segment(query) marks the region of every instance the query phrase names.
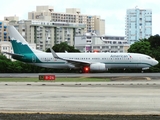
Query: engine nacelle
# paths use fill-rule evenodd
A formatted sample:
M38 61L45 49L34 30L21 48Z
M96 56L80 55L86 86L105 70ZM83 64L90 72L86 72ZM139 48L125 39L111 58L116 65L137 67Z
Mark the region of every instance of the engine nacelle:
M148 67L144 68L142 68L142 70L146 70L150 68Z
M68 64L68 67L71 68L75 69L76 68L75 65L71 64Z
M103 71L107 70L107 69L104 63L94 63L90 65L90 70L93 71Z

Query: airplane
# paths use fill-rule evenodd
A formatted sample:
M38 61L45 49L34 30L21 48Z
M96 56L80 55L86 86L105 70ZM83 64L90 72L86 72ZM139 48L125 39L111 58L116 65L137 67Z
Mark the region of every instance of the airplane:
M51 53L49 53L34 49L31 48L28 43L21 35L16 29L14 26L8 26L8 30L10 38L14 53L4 52L7 54L11 55L13 59L14 59L30 64L42 67L51 68L61 69L66 68L74 69L78 69L86 73L93 71L99 72L103 71L107 71L109 69L119 68L128 69L126 68L135 69L140 69L144 70L149 69L149 68L158 64L158 61L148 55L136 53L67 53L69 52L61 53L55 53L53 49L51 48L50 47Z

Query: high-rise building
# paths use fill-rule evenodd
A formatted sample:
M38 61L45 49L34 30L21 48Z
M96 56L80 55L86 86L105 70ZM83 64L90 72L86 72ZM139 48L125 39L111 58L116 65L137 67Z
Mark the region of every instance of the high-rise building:
M75 35L80 35L84 34L84 28L86 28L86 25L81 23L76 23L58 22L42 21L28 20L22 20L18 21L10 21L9 24L14 26L19 32L27 41L29 43L35 43L36 45L36 49L38 49L44 51L48 48L50 48L50 46L55 46L53 45L58 44L61 42L67 42L69 46L70 45L73 46L74 44L75 39Z
M0 41L8 41L8 36L7 29L8 21L0 21Z
M86 24L86 28L84 29L85 33L92 32L94 31L96 34L101 35L105 35L105 20L100 18L100 16L96 15L92 16L94 15L85 15L81 14L80 9L76 8L68 8L66 9L66 13L55 12L53 8L53 6L37 6L36 9L36 11L30 12L28 14L28 19L37 20L44 20L56 22L60 22L77 23L81 23Z
M125 32L126 40L127 38L129 44L133 44L135 42L141 40L139 39L149 38L152 34L152 10L148 9L140 9L136 8L134 9L127 9L126 16L126 18Z
M17 16L8 16L6 17L5 15L4 20L0 20L0 42L3 41L8 41L9 39L8 32L7 28L9 21L18 21L19 19L19 17Z
M6 21L13 21L11 20L18 21L19 19L19 17L15 15L16 16L5 16L4 19Z

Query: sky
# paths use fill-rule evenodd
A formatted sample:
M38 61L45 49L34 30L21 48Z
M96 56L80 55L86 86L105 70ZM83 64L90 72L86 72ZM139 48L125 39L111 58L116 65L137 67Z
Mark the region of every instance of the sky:
M81 14L94 15L98 15L102 18L100 19L105 19L105 33L106 35L125 36L125 22L126 10L129 9L133 9L136 7L140 9L151 9L152 11L152 35L159 34L160 32L159 25L160 27L159 21L160 23L160 9L159 11L160 0L3 0L0 5L0 20L4 20L4 16L13 16L15 15L19 17L19 20L27 20L28 18L28 12L36 11L36 6L41 6L45 5L49 6L53 6L55 12L64 12L65 14L66 8L79 8L81 12Z

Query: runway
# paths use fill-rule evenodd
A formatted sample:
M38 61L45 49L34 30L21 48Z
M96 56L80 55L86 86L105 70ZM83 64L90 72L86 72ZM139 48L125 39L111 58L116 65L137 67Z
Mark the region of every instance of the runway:
M111 114L134 115L147 114L160 115L160 103L159 105L160 97L160 80L138 80L134 81L122 81L100 82L65 82L67 83L61 82L25 82L0 82L0 112L18 112L16 113L31 112L53 113L76 114Z
M160 78L160 73L87 73L83 74L75 73L0 73L0 77L38 77L40 75L47 75L47 74L51 75L55 75L57 77L149 77L154 79L154 78L158 79L156 78Z

